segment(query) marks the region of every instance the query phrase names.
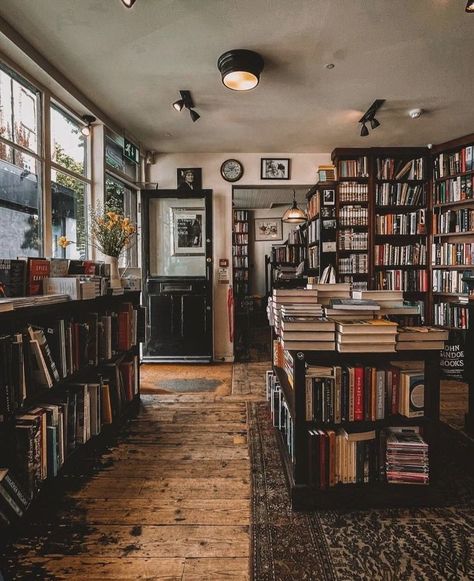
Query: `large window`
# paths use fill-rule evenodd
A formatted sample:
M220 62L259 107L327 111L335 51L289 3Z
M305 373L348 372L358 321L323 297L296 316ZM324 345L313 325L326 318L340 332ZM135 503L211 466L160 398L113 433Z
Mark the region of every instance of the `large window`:
M137 222L137 192L122 181L106 173L105 186L106 184L106 203L122 211L135 225ZM123 267L137 266L138 262L138 248L137 250L136 239L134 245L124 253L120 259L120 266Z
M19 256L39 256L42 252L41 211L42 192L41 187L41 159L38 154L40 150L40 92L5 67L0 67L0 74L0 258L15 258Z
M76 259L85 259L87 255L87 221L89 182L87 178L88 140L81 132L82 125L68 114L54 104L51 108L51 157L52 161L51 178L52 210L52 240L53 244L52 253L53 257L64 257ZM64 249L58 246L58 240L60 236L65 236L74 243Z

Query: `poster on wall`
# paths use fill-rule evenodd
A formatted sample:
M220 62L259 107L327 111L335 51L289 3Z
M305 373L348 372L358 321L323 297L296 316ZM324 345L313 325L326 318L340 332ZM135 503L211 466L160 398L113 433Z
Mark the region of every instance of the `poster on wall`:
M205 255L204 238L203 233L205 230L205 212L203 209L191 208L179 208L173 207L171 210L172 255L193 256Z
M445 347L441 352L441 368L443 379L463 380L464 369L465 363L464 359L465 337L465 332L461 331L450 331L449 338L445 343Z
M282 218L258 218L254 220L255 232L255 241L271 241L282 240L283 235L282 222Z

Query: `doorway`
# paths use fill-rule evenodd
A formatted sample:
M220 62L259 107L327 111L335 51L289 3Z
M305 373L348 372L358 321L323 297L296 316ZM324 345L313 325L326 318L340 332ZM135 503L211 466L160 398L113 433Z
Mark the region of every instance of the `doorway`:
M234 302L234 359L238 362L254 362L270 360L270 332L266 312L267 300L272 291L275 278L279 276L281 267L289 272L305 259L306 246L292 243L292 233L295 229L294 225L283 223L282 218L287 208L292 204L294 191L299 208L306 208L306 195L311 186L307 185L283 186L233 186L233 280ZM281 260L282 250L291 252L291 260Z
M212 190L182 193L177 190L150 190L142 192L144 236L143 245L144 299L147 308L147 336L143 351L143 361L181 362L186 361L211 361L213 356L212 287Z

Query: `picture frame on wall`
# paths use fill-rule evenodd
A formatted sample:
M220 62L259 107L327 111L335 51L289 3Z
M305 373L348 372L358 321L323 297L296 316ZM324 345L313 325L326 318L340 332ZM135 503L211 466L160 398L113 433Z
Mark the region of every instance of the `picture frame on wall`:
M323 192L323 205L328 206L335 206L335 190L333 189L324 189Z
M282 240L283 236L282 218L256 218L254 221L254 231L255 241L275 241Z
M290 180L290 158L261 158L261 180Z
M177 190L182 193L193 192L202 190L202 168L177 168Z
M194 256L205 255L205 242L204 238L205 226L205 210L200 208L188 208L174 207L170 209L171 214L172 256Z

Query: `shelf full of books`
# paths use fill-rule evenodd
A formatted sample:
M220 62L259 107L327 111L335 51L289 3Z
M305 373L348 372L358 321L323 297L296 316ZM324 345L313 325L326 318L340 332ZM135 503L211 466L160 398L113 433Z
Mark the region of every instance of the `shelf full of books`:
M279 431L283 461L294 508L357 506L415 505L426 501L426 491L434 474L433 465L436 448L436 426L439 419L439 356L448 335L447 331L429 326L407 327L385 318L392 314L403 314L414 307L405 303L402 291L354 291L345 283L325 284L313 283L310 288L290 289L275 289L267 307L273 332L273 369L267 373L268 392L275 427Z
M236 308L238 311L240 299L249 294L249 212L246 210L233 210L233 240L232 255L233 277L233 289L236 299Z
M21 517L47 480L57 476L65 462L86 443L121 421L139 397L139 343L144 340L145 312L139 304L140 292L127 292L120 296L35 305L0 314L0 322L3 332L0 341L0 427L2 438L0 446L0 465L20 491L12 501L17 507L17 517ZM3 499L0 503L0 521L14 523L11 512L5 511Z

